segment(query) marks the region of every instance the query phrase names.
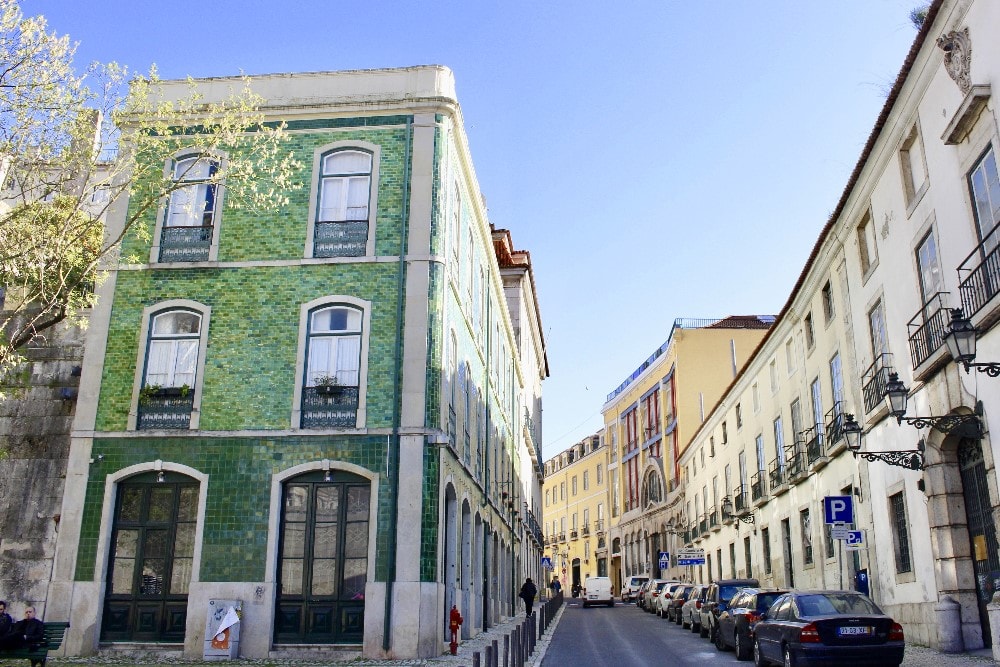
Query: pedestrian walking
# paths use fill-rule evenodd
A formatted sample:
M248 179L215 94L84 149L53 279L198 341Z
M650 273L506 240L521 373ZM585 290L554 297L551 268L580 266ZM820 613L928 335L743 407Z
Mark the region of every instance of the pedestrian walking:
M554 576L550 584L550 587L554 596L559 594L561 591L561 584L557 576Z
M531 616L533 612L532 611L533 602L537 592L537 588L529 576L525 581L520 590L519 597L524 601L526 610L526 616Z

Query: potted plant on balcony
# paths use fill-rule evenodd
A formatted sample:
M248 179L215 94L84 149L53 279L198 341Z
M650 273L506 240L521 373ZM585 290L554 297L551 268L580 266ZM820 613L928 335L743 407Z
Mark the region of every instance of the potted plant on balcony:
M336 375L321 374L323 375L317 375L314 379L314 387L318 395L327 396L334 396L339 395L343 392L343 387L339 382Z
M139 402L144 405L148 404L151 399L156 398L186 398L190 392L190 387L186 384L176 387L164 387L158 384L146 384L140 389L139 396Z

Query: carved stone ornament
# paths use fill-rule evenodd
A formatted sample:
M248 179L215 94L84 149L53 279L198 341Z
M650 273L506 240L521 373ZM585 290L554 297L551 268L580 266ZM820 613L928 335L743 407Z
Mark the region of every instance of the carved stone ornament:
M948 33L938 38L937 45L945 52L944 59L944 66L950 77L956 82L963 94L968 94L971 88L970 70L971 66L971 43L968 26L961 30Z

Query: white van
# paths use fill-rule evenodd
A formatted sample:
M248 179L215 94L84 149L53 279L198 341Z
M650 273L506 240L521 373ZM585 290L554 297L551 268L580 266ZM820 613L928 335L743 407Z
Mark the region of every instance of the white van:
M622 587L621 596L623 602L627 602L634 599L642 586L647 582L649 578L645 576L633 576L628 578Z
M612 594L612 588L611 581L609 577L592 576L587 578L585 582L583 596L583 607L587 607L593 604L602 604L614 607L614 598Z

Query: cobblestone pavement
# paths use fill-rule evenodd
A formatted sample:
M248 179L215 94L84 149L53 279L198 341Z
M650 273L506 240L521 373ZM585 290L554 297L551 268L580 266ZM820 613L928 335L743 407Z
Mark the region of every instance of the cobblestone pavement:
M509 634L524 617L520 615L509 619L474 638L461 641L457 657L446 654L436 658L405 660L366 660L359 658L344 661L308 660L239 659L225 662L179 659L138 659L133 657L105 656L82 658L64 657L60 658L50 657L47 663L48 667L58 667L85 664L138 665L149 667L168 667L179 665L208 667L223 664L271 667L331 667L343 665L362 667L416 665L422 667L435 667L453 665L471 667L473 652L482 651L496 638L502 652L503 636ZM990 649L961 654L944 654L926 647L910 645L906 647L905 667L966 667L978 665L995 665ZM538 667L544 657L556 628L566 608L565 604L557 613L546 632L537 642L535 651L526 663L530 667Z

